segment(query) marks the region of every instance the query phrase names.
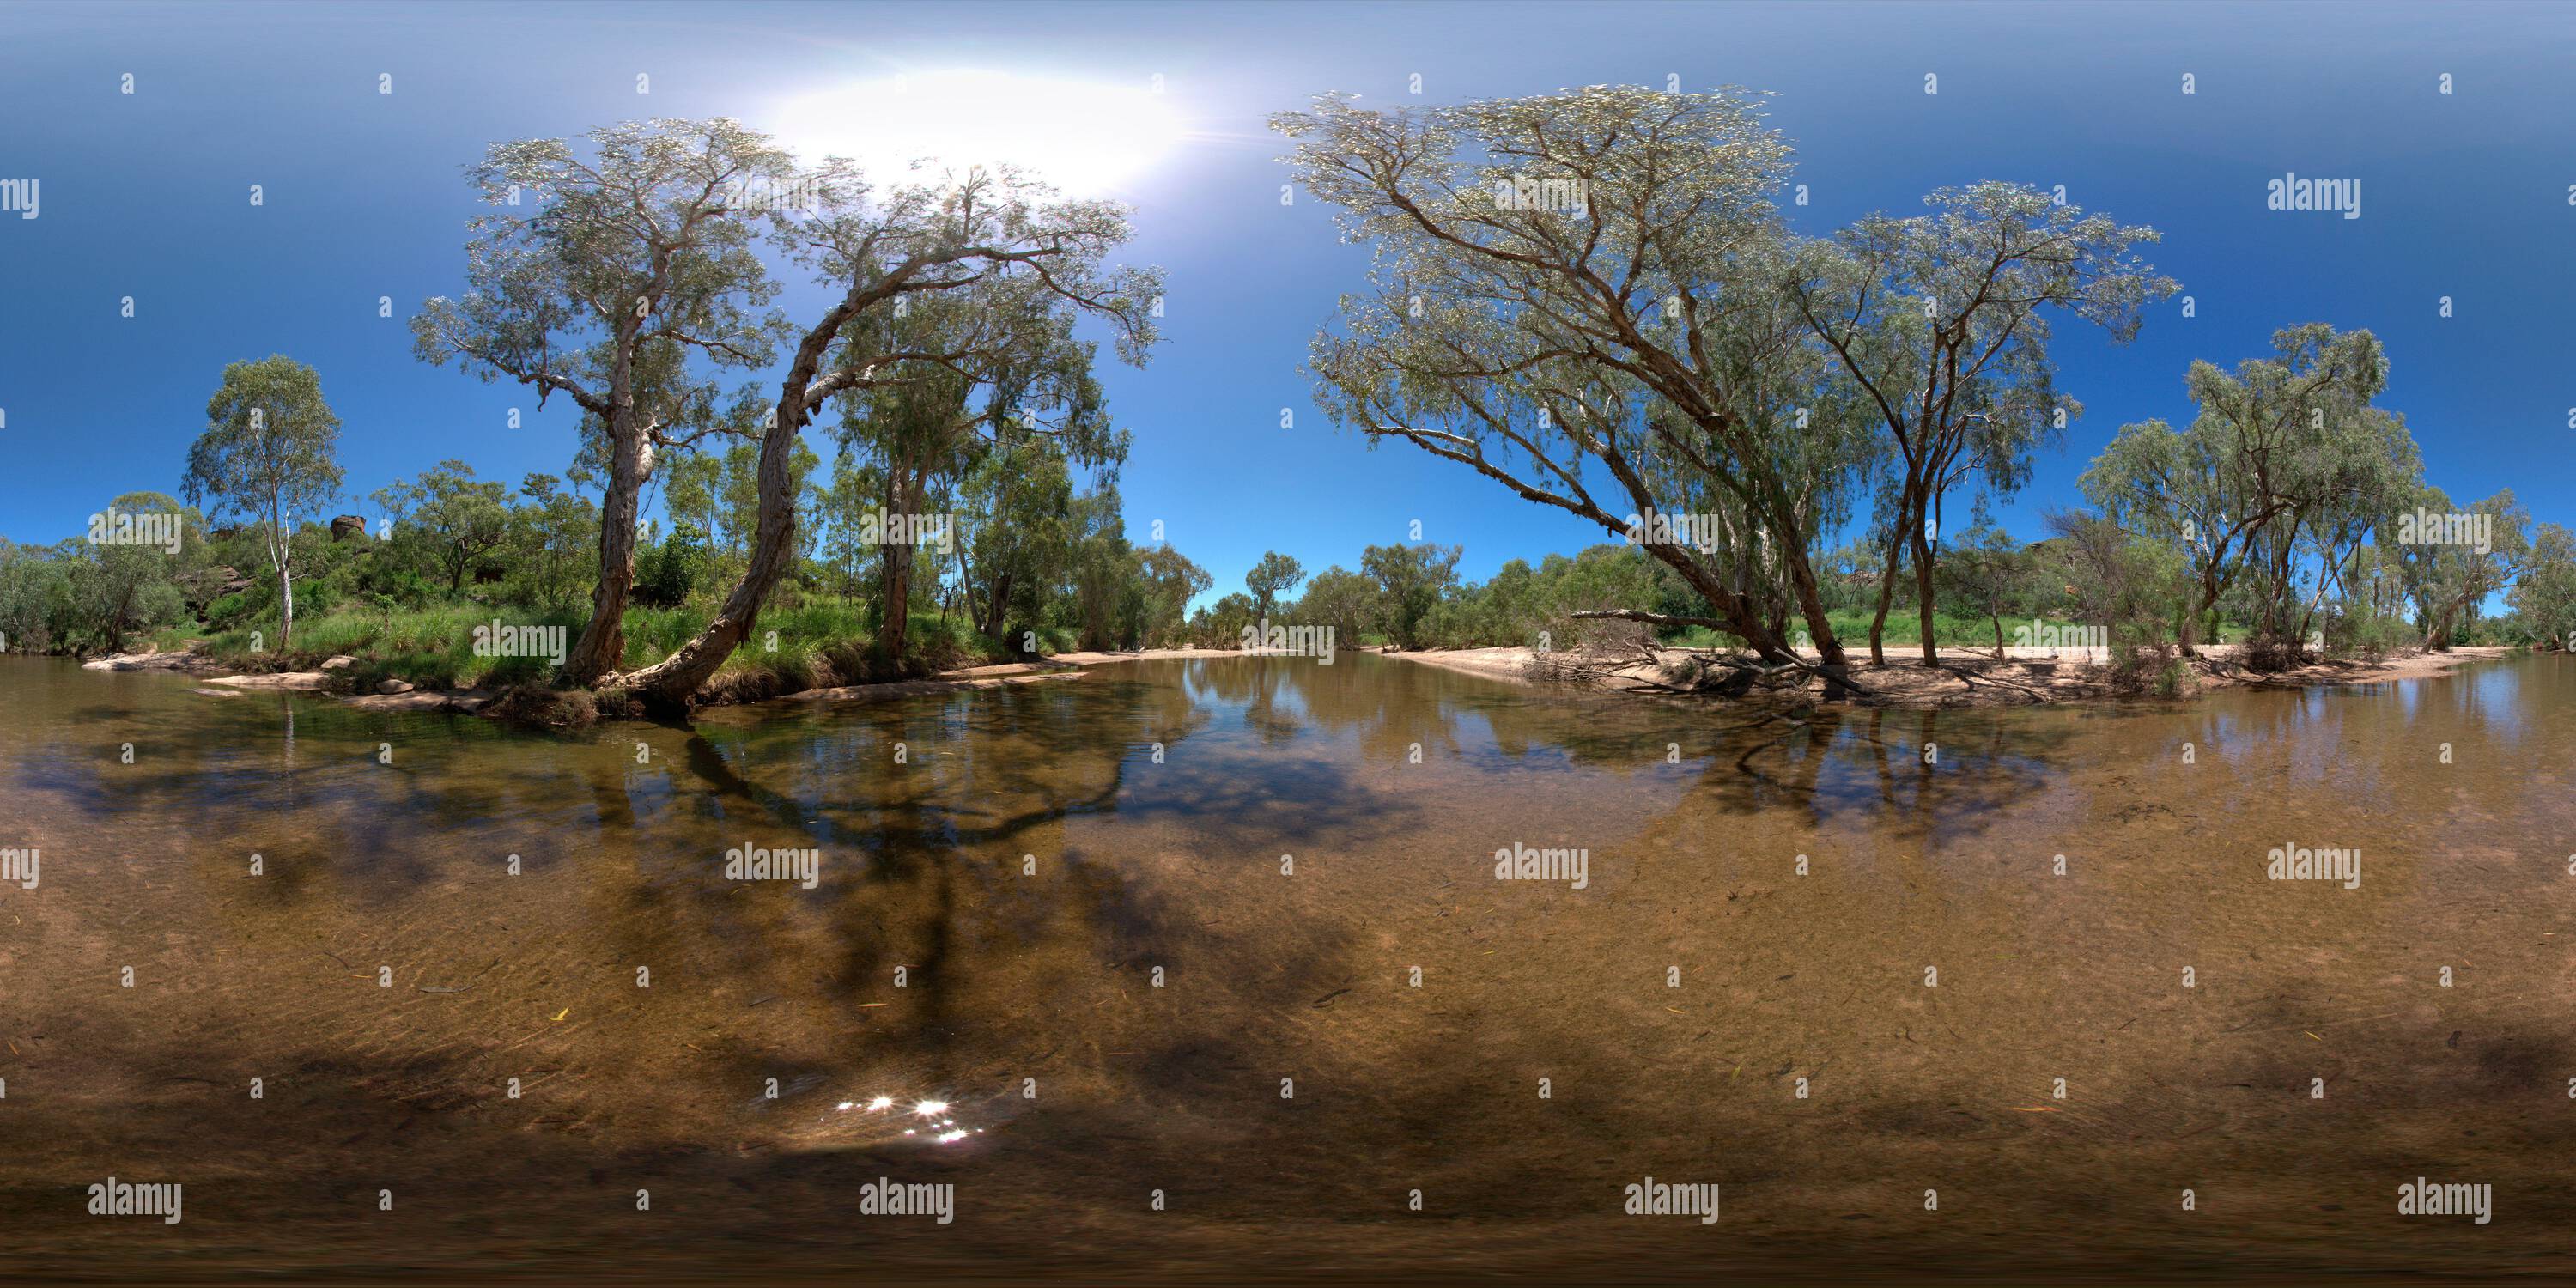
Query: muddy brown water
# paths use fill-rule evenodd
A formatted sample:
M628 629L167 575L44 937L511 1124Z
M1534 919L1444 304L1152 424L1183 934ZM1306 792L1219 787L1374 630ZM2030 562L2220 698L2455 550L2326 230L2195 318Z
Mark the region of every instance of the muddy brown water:
M1396 660L1348 656L1113 664L1069 680L785 713L765 708L544 736L458 716L370 713L291 693L211 697L186 678L0 657L0 847L37 850L36 886L0 885L0 1251L12 1275L124 1279L438 1275L929 1280L1921 1278L2068 1279L2570 1272L2576 1132L2576 661L2536 656L2404 684L2041 710L1822 712L1805 725L1716 708L1537 691ZM178 1183L183 1219L89 1214L90 1185ZM2267 879L2269 849L2358 849L2360 881ZM1717 1221L1622 1210L1646 1181L1720 1187ZM2491 1217L2400 1214L2401 1184L2486 1185ZM814 851L814 881L727 879L727 850ZM1584 881L1496 878L1496 850L1582 851ZM868 1213L870 1184L950 1186L950 1218Z

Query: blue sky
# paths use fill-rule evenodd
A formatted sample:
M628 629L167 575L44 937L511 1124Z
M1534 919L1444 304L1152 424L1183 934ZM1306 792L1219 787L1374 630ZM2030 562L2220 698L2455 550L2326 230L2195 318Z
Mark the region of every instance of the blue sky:
M1462 101L1610 81L1766 90L1812 197L1795 222L1819 233L1873 210L1912 212L1929 189L1992 178L2066 187L2070 201L2164 233L2151 257L2196 303L2158 306L2132 346L2061 321L2060 383L2089 409L2002 520L2026 538L2122 422L2189 415L2181 378L2190 360L2257 357L2277 326L2316 320L2377 331L2394 364L2385 404L2407 415L2433 481L2465 501L2510 485L2539 518L2576 522L2576 370L2576 150L2565 134L2576 113L2576 8L2555 6L2067 5L628 5L590 5L11 5L0 12L0 177L41 181L39 218L0 214L0 535L32 542L71 536L116 492L173 490L223 364L282 351L314 366L345 425L342 452L351 500L450 456L502 480L563 469L574 448L571 408L414 361L404 321L425 297L461 290L463 221L478 211L459 173L493 139L569 135L623 118L725 114L779 130L801 100L854 84L971 71L1129 92L1154 83L1187 136L1134 166L1112 191L1138 208L1131 258L1169 271L1167 338L1147 368L1105 373L1113 409L1135 438L1121 488L1139 541L1152 522L1231 590L1264 549L1355 567L1360 546L1423 537L1466 546L1466 576L1604 537L1400 443L1375 449L1314 411L1302 367L1309 340L1367 265L1309 198L1284 207L1268 115L1337 89L1380 103ZM2362 181L2362 218L2265 210L2265 182L2289 172ZM816 291L791 276L789 314L811 313Z

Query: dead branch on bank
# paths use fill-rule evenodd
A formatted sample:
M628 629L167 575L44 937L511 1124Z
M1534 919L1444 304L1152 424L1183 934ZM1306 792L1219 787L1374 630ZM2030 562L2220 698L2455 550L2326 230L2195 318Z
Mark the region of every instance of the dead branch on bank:
M1693 654L1694 658L1751 674L1731 697L1756 683L1765 683L1779 676L1797 672L1801 681L1809 677L1822 679L1825 685L1825 700L1832 701L1847 694L1863 698L1875 696L1871 689L1852 680L1845 667L1824 665L1786 654L1775 660L1748 660L1726 654ZM1641 623L1658 628L1700 627L1720 632L1730 631L1726 624L1711 618L1657 613L1633 609L1580 610L1570 615L1577 620L1617 620Z

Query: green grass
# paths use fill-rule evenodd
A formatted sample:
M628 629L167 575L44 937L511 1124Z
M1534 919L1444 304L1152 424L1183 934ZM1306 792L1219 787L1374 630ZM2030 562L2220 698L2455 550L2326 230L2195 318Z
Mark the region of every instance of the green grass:
M249 672L309 669L330 656L345 654L357 659L350 678L371 683L374 678L398 677L429 688L478 687L540 679L547 667L546 659L482 657L474 652L474 628L497 619L511 626L553 625L567 628L567 642L579 633L584 619L574 610L497 609L465 603L394 611L346 607L298 620L291 647L280 647L274 622L206 634L202 651L224 664Z

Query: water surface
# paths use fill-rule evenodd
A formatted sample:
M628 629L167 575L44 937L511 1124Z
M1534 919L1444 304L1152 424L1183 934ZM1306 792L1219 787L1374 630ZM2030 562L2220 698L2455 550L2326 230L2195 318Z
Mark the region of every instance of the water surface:
M2576 662L2531 657L2407 684L2036 710L1823 712L1806 724L1731 709L1530 690L1396 659L1120 663L1068 680L842 706L712 711L693 727L623 724L548 736L463 717L363 712L304 695L209 696L188 679L0 657L0 844L40 850L37 888L0 887L0 1221L25 1272L583 1268L648 1275L1072 1276L1445 1274L2063 1277L2331 1267L2564 1271L2576 1104L2571 992ZM184 1183L184 1221L87 1216L86 1187L107 1178ZM2417 1177L2492 1185L2493 1222L2397 1215L2396 1186ZM1623 1215L1624 1187L1647 1179L1722 1185L1721 1220ZM954 1219L860 1215L860 1187L877 1180L953 1185ZM2265 879L2268 849L2359 848L2359 885ZM1585 882L1496 879L1497 849L1582 850ZM726 879L736 848L817 851L815 881Z

